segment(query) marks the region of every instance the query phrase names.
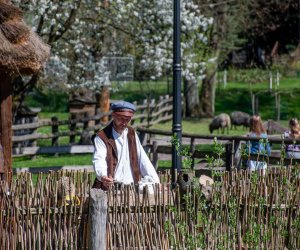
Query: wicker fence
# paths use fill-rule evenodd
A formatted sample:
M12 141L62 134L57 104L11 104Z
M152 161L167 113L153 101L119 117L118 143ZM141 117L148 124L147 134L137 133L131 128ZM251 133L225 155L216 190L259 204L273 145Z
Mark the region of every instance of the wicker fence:
M209 195L203 196L203 186L198 188L197 182L189 189L171 188L168 174L159 174L162 182L161 188L156 188L152 195L145 188L142 193L137 192L135 187L129 186L116 187L107 192L107 214L105 235L107 249L288 249L295 250L300 248L299 228L300 222L300 195L299 167L275 169L268 169L266 174L241 171L224 172L220 177L216 172L215 182L211 189L207 189ZM88 173L76 172L53 172L44 175L40 174L34 182L30 174L22 174L17 176L10 185L2 181L0 185L0 249L88 249L92 237L89 231L89 217L90 189L93 179ZM101 240L96 238L92 241Z

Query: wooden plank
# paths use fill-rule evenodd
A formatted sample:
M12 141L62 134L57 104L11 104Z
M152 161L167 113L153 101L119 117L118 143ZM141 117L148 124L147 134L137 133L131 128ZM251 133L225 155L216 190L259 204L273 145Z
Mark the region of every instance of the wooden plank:
M93 153L94 151L94 146L92 145L73 145L71 146L66 146L46 147L24 147L21 152L18 152L18 149L14 149L13 154L15 155L13 156L23 155L21 156L28 155L47 154L57 154L55 153L62 154L80 154Z
M96 189L92 188L90 192L89 209L90 238L89 245L89 249L94 250L106 250L106 233L107 211L107 195L104 191L100 189Z
M0 171L2 173L11 172L12 168L12 95L13 89L12 84L12 80L10 76L4 73L1 73L0 92L0 142L3 148L4 166Z

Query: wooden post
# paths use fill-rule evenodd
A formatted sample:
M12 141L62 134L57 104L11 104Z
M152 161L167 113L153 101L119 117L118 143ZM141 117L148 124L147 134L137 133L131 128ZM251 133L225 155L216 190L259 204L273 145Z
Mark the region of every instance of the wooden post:
M230 142L226 144L226 157L225 155L226 159L226 170L229 171L231 170L232 158L232 146L233 148L232 142Z
M136 120L134 116L133 117L130 122L130 124L132 127L135 123L135 119ZM134 101L133 104L136 108L137 106L137 101ZM137 113L137 109L135 113L136 115Z
M1 81L0 84L0 143L3 147L3 151L4 165L2 172L0 168L0 173L10 173L12 170L12 93L13 91L12 80L10 76L6 74L0 74ZM10 176L12 175L7 175Z
M148 129L151 125L151 123L153 119L153 112L154 114L156 104L155 103L155 99L151 99L149 103L147 104L149 105L148 108L148 118L147 127Z
M4 159L3 152L3 148L0 141L0 176L3 172L4 174ZM1 176L0 178L1 180Z
M157 149L158 145L157 141L153 141L152 152L152 163L156 170L157 170L158 166L158 156Z
M140 110L140 114L144 114L147 113L148 109L148 100L146 99L144 99L142 104L143 108ZM145 117L141 116L140 120L140 124L144 124L143 123L145 119Z
M91 140L88 129L89 127L89 116L88 112L85 112L84 114L83 129L81 135L79 144L80 143L82 145L87 145L91 144Z
M110 96L109 87L107 86L103 86L101 92L101 94L99 100L99 108L101 113L105 113L109 112L110 106ZM108 123L109 119L109 117L107 116L105 116L101 118L101 122L105 124Z
M58 133L58 118L54 116L54 117L51 118L52 124L52 133L54 136L52 139L52 146L58 146L58 142L59 136L57 135Z
M194 152L195 154L195 138L193 137L191 137L190 148L190 154L192 158L191 170L192 169L194 169L195 161Z
M106 250L106 233L107 211L107 195L104 191L100 189L96 189L92 188L90 192L89 211L89 226L90 232L89 249L92 250Z
M139 135L139 139L142 145L144 145L146 143L145 140L146 136L146 132L139 132L138 137Z
M71 113L70 120L70 132L75 134L70 134L70 136L69 143L72 144L70 145L75 144L76 134L75 135L76 131L76 124L75 119L76 121L76 115L75 113Z

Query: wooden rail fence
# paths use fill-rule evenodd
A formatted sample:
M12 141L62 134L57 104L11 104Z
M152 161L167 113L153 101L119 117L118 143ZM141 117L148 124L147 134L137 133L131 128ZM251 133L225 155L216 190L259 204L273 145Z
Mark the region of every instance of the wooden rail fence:
M202 135L198 134L182 133L182 144L188 146L190 150L190 156L192 159L192 169L194 166L195 160L213 156L216 157L216 153L212 151L203 151L195 149L197 145L202 144L212 143L215 139L225 147L225 151L221 157L224 162L224 165L228 171L232 170L234 168L240 168L241 162L243 160L250 160L265 161L269 164L274 165L293 165L300 162L300 159L294 159L284 158L281 154L280 150L271 150L271 155L248 154L242 156L242 144L245 144L249 141L258 141L262 138L252 138L245 136L232 136L220 135L216 136L210 135ZM147 145L152 155L152 161L155 166L157 166L159 155L172 155L172 150L171 143L172 131L167 131L138 127L137 130L139 132L142 144L146 144L146 137L151 138L151 144ZM300 139L295 140L291 139L283 138L279 135L273 135L268 138L268 142L273 145L278 144L282 146L289 144L300 143ZM169 144L165 145L167 141Z
M90 140L90 136L107 124L101 123L101 118L108 116L110 117L111 113L108 113L100 113L94 116L87 116L87 113L82 119L75 119L73 115L67 120L59 120L56 116L49 119L41 120L36 122L30 123L13 125L13 129L14 133L13 140L14 145L16 145L15 154L19 153L21 154L24 147L23 146L28 144L29 140L33 146L36 146L36 140L51 140L51 146L57 146L60 144L59 139L63 137L68 137L69 141L63 144L73 145L78 143L83 144L91 144ZM132 126L138 126L151 127L149 126L162 122L172 120L172 97L168 95L164 96L161 96L158 101L154 100L144 100L141 105L136 103L137 111L132 120ZM48 127L49 133L38 133L37 129ZM17 135L21 131L31 131L30 134ZM95 126L89 126L90 121L94 121Z

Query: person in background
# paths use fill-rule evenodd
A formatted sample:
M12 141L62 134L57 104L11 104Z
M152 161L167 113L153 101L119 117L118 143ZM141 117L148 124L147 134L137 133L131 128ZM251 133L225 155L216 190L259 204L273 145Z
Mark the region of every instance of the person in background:
M248 133L248 137L254 138L258 138L267 139L267 134L263 126L260 116L256 115L255 115L251 117L250 122L250 132ZM250 151L250 155L251 154L270 155L270 151L271 151L269 143L268 143L264 141L248 141L247 148L248 154ZM263 169L264 171L267 167L267 163L264 161L248 160L247 163L247 167L250 171L259 170Z
M152 183L160 183L159 178L154 167L148 157L142 146L136 133L132 127L128 126L136 110L135 106L131 103L124 101L119 101L111 105L112 113L112 121L102 130L98 132L93 141L95 148L93 158L93 165L96 175L96 179L93 187L106 190L114 183L132 184L131 183L137 184L142 181L146 181Z
M284 134L284 138L295 139L300 139L300 126L298 121L297 118L293 118L289 120L289 131L286 131ZM300 159L300 145L294 144L288 144L290 145L286 145L285 149L286 157L292 159L290 158L296 159Z

